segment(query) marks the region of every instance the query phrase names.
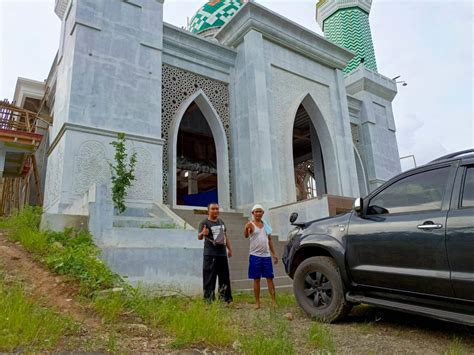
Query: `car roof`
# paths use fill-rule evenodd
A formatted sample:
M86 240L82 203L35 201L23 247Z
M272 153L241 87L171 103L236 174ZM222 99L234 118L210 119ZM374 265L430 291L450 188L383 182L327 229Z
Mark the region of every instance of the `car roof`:
M449 154L436 159L432 161L425 165L425 166L430 165L436 163L452 161L455 161L460 159L473 158L474 156L474 149L468 149L466 150L460 151Z

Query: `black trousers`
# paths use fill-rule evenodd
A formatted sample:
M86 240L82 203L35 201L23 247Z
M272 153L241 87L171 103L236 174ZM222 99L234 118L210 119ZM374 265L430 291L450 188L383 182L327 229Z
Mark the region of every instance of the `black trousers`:
M228 260L227 256L212 256L204 255L203 266L203 279L204 299L210 302L215 300L215 291L217 278L218 278L219 290L219 299L228 302L232 302L232 296L230 282L230 276Z

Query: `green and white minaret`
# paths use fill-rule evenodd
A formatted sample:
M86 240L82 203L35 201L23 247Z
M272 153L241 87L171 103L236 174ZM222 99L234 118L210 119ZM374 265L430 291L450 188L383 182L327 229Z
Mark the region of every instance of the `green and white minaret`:
M357 54L348 64L344 71L348 73L354 70L362 63L369 69L377 72L377 67L369 20L369 16L372 0L319 0L316 5L316 19L328 40Z

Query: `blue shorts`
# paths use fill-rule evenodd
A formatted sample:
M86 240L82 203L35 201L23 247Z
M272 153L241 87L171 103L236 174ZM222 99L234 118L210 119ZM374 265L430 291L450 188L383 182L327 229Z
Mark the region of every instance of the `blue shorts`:
M274 278L272 258L270 257L261 257L250 255L249 260L249 264L248 279L259 279L263 278L272 279Z

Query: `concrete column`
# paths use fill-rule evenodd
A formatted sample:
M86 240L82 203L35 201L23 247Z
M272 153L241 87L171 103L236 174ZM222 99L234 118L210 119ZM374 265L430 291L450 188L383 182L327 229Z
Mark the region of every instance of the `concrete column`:
M62 21L62 31L58 55L57 82L54 109L55 124L52 129L51 149L48 153L48 175L45 195L56 201L53 207L45 204L45 212L60 213L82 195L92 183L111 185L107 163L113 159L110 142L116 138L118 132L125 132L139 152L137 174L147 186L152 186L153 193L134 199L145 202L162 202L162 168L161 114L163 7L163 0L146 0L109 1L81 0L77 1L60 1L64 5L57 12ZM148 171L142 160L153 158L153 172Z
M253 198L247 198L248 202L258 201L264 204L272 204L274 196L273 174L269 114L267 91L266 72L266 64L263 49L264 47L262 34L256 31L250 31L244 38L243 48L245 55L245 89L247 92L247 102L244 104L247 111L249 145L250 149L248 159L250 163L249 170L239 173L251 174L253 189Z

